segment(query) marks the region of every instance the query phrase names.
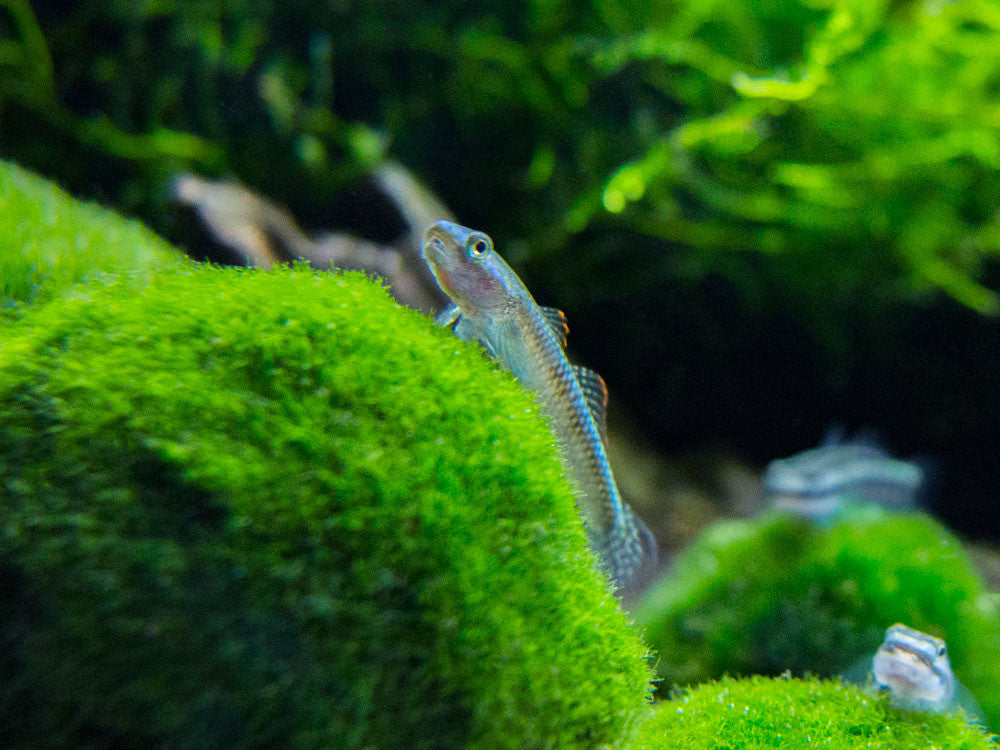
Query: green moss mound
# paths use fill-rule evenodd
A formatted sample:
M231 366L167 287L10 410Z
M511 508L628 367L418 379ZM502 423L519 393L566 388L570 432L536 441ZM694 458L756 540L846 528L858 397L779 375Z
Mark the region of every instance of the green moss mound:
M180 255L160 238L137 222L127 220L101 207L76 201L53 184L9 162L0 161L0 324L13 306L48 300L89 275L99 271L146 270L166 265Z
M478 351L393 302L384 290L359 275L318 274L304 266L266 273L184 265L145 279L99 280L22 317L0 351L0 612L0 744L6 747L342 748L587 747L628 741L649 690L645 651L596 569L550 436L532 400L510 376L491 367Z
M888 626L898 621L946 638L955 674L977 696L993 727L1000 725L1000 623L995 604L955 538L936 522L922 514L887 513L863 509L825 530L784 515L770 514L751 521L723 521L712 526L677 559L675 568L650 590L637 609L636 618L658 656L658 671L667 684L690 684L729 674L800 674L837 675L878 647Z
M907 713L890 708L885 697L865 694L855 687L838 682L794 679L771 679L758 676L742 680L726 679L683 691L675 699L657 704L654 718L644 726L639 746L645 750L690 749L734 750L738 748L802 748L815 746L830 747L840 750L924 750L931 747L953 750L983 750L996 747L983 732L958 716Z

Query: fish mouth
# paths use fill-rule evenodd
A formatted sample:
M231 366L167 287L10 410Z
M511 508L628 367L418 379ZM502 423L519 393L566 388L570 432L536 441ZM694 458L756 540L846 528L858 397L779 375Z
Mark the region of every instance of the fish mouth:
M445 250L444 245L440 238L431 234L433 228L428 230L428 234L421 244L421 256L425 261L436 265L441 263L444 257Z
M912 690L917 687L917 683L913 678L912 673L896 670L888 673L883 676L883 680L887 683L894 685L902 685Z
M451 275L453 268L453 262L442 240L433 234L433 225L427 232L426 240L421 244L420 253L440 288L450 297L454 299Z
M922 700L937 700L947 692L947 686L939 673L932 668L930 660L926 655L900 644L886 644L878 652L873 663L873 673L878 683L889 687L901 697L908 699L916 697Z
M889 653L897 656L901 655L910 662L915 664L918 662L928 669L933 667L932 661L929 655L906 644L901 642L890 642L883 645L882 650Z
M428 226L424 233L423 240L421 244L421 256L428 261L441 262L446 256L446 245L449 241L454 242L457 226L446 220L441 219Z

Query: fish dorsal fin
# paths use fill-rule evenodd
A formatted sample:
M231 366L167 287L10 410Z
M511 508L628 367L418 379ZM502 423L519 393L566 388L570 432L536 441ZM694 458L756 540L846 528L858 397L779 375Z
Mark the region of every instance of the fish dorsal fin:
M434 320L436 326L454 328L461 316L459 309L457 305L451 304L437 314Z
M984 713L981 707L971 692L963 685L959 682L956 682L956 691L953 701L956 707L962 709L968 722L979 725L985 729L989 726Z
M600 433L601 439L606 440L607 435L606 418L608 395L607 387L602 377L594 371L582 366L574 365L574 371L583 392L586 402Z
M840 445L847 442L846 431L842 423L836 422L826 428L820 443L820 447L824 447Z
M496 358L497 354L490 342L481 336L469 317L461 313L458 307L453 304L440 312L435 318L435 324L439 326L449 328L462 340L478 342L486 349L487 353Z
M839 676L842 681L852 683L860 687L875 690L872 674L872 656L864 656L856 661Z
M567 340L568 330L568 324L565 314L560 310L556 308L539 306L542 314L561 346L565 348Z

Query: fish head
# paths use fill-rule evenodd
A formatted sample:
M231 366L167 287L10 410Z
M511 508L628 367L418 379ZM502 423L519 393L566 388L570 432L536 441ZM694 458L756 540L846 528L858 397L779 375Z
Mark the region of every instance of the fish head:
M508 306L520 283L515 274L495 250L491 238L484 233L444 220L438 220L426 230L421 247L421 253L438 283L463 313L474 315L483 313L492 314L501 312Z
M774 460L768 464L763 479L765 488L771 495L792 495L797 496L815 494L818 488L824 484L823 463L822 456L816 456L817 450L809 450L788 458Z
M948 656L946 644L943 640L898 623L887 629L884 640L872 660L873 677L877 684L891 691L894 700L899 703L944 708L955 695L956 684Z
M923 482L923 471L915 464L894 459L877 446L858 441L846 443L824 445L769 464L763 476L764 491L777 507L795 511L806 516L822 516L841 507L848 497L893 507L912 507Z
M819 448L806 451L784 459L777 459L768 464L763 476L764 491L776 508L790 511L813 520L830 517L842 507L842 494L833 479L827 448Z

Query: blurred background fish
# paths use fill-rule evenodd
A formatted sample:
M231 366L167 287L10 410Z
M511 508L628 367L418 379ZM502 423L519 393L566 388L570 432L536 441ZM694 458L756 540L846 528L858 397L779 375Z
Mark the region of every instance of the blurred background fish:
M841 431L832 431L820 446L768 464L763 475L763 489L771 504L776 508L793 512L818 523L828 522L852 503L873 503L891 509L899 510L915 508L926 486L925 470L916 463L893 458L868 435L860 434L849 440L843 439Z

